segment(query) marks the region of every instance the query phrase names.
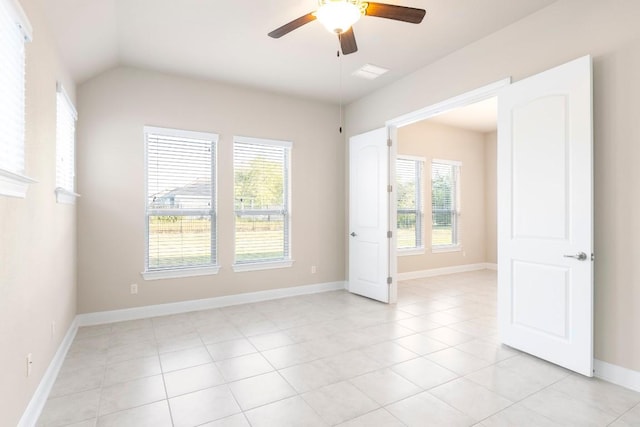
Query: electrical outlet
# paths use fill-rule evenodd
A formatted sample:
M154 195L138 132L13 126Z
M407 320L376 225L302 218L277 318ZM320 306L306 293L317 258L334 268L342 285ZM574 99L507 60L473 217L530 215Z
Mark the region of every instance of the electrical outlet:
M26 375L28 378L31 374L32 366L33 363L32 358L32 353L28 353L26 357Z
M137 294L138 292L138 285L134 283L130 285L130 293L133 294Z
M53 321L51 323L51 338L53 339L55 337L56 327L56 323L57 322Z
M316 274L317 269L315 265L311 266L311 274Z

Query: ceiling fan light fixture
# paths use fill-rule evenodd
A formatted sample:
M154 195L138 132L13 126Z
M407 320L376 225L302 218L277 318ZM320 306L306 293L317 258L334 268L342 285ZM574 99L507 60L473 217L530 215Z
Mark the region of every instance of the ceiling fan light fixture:
M341 34L349 29L352 25L358 21L363 14L363 9L361 5L361 0L319 0L319 7L315 14L316 17L330 33Z

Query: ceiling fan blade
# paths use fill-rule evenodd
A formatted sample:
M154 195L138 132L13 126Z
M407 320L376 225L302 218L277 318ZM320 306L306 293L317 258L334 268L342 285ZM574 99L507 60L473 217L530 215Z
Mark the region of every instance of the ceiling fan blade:
M354 53L358 50L353 28L348 28L350 29L338 35L340 42L341 48L343 55L347 55L353 53Z
M365 11L365 15L395 20L417 24L421 23L426 13L427 12L423 9L380 3L368 2L368 5Z
M314 13L309 13L292 21L272 31L267 35L273 38L279 38L300 27L310 22L315 21L316 17Z

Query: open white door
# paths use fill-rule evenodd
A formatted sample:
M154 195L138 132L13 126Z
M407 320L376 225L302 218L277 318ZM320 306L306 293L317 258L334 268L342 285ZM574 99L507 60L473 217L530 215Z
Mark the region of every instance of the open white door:
M591 57L584 57L506 87L498 96L498 316L501 339L503 343L587 376L593 376L593 214L592 121L592 90Z
M349 239L349 291L367 297L384 302L390 302L390 279L389 238L387 234L389 230L389 194L387 190L389 177L389 148L387 144L387 128L383 128L351 137L349 143L350 168Z

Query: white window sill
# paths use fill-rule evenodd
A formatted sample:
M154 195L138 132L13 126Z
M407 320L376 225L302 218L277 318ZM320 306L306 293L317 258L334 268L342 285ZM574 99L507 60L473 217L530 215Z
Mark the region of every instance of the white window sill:
M2 169L0 169L0 195L25 199L29 184L37 183L37 181L31 178Z
M462 246L460 245L450 245L446 246L436 246L432 247L432 253L443 253L454 252L458 252L462 251Z
M219 274L220 266L213 266L211 267L202 267L178 269L173 269L150 271L146 271L141 273L144 280L155 280L177 278L194 277L199 276Z
M425 252L424 246L420 248L419 248L398 249L396 253L397 256L406 256L419 255L423 255Z
M65 189L61 187L57 187L55 190L57 203L66 204L71 204L71 205L75 204L76 198L81 196L74 192Z
M266 262L262 262L239 264L234 264L232 267L234 272L238 272L255 271L262 270L283 268L287 268L292 266L294 262L293 260L282 260L284 261Z

